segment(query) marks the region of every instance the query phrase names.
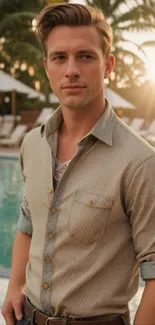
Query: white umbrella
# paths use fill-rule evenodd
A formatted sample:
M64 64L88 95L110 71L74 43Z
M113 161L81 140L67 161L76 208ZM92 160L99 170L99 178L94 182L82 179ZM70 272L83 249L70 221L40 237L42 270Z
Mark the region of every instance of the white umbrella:
M107 87L105 87L105 96L109 101L114 109L120 108L125 109L134 109L136 108L121 96L111 89ZM55 94L53 93L52 92L49 96L49 99L50 103L59 103L59 101Z
M11 92L12 94L12 109L13 115L15 115L16 107L16 92L27 94L29 98L40 98L41 100L45 100L45 96L41 93L37 92L37 91L21 82L22 81L17 80L8 74L1 70L0 71L0 92Z
M123 109L136 109L134 108L136 107L131 104L121 96L111 89L107 87L105 87L105 96L109 101L114 109L120 108Z
M43 95L44 97L44 95L38 92L32 88L28 86L21 82L22 81L17 80L8 74L1 70L0 71L0 91L5 92L10 92L14 90L17 92L25 94L27 94L32 98L39 97Z

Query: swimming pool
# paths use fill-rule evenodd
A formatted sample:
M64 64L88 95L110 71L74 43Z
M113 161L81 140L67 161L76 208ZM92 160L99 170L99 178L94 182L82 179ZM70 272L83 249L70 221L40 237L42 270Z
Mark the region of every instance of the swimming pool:
M23 193L22 177L21 176L19 161L17 158L12 158L0 157L0 269L6 269L10 268L11 264L11 253L13 241L17 230L16 226L19 214L19 208Z

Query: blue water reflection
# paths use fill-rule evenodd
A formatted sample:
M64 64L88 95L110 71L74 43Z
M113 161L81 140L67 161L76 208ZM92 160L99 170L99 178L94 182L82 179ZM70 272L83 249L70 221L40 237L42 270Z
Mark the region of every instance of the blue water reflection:
M0 158L0 267L9 268L11 264L11 253L13 241L17 230L16 225L18 219L20 202L23 194L23 189L18 159Z

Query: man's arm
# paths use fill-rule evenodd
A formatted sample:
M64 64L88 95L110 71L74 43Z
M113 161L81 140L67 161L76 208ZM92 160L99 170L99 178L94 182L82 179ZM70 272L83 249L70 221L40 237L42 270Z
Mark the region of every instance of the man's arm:
M151 156L142 161L135 169L134 173L130 181L127 192L126 199L127 213L129 217L132 228L132 236L137 260L139 263L142 278L145 282L145 287L143 295L138 309L134 321L134 325L155 325L155 229L155 199L154 201L155 193L155 156L153 151L152 156Z
M14 243L12 253L12 264L10 280L9 282L7 294L4 302L2 310L2 314L5 319L7 325L14 325L14 317L19 320L22 319L22 306L24 302L24 298L25 298L23 291L25 283L25 274L26 266L28 262L29 258L29 252L31 241L31 236L26 234L22 232L19 232L16 237Z
M134 324L135 325L155 325L155 279L145 280L145 287L140 304L135 317Z

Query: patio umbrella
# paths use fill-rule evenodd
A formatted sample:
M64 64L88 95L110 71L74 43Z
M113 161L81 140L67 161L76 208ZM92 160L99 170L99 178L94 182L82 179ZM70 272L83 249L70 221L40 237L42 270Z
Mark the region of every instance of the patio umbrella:
M105 96L109 101L114 109L120 108L123 109L136 109L134 108L136 107L131 104L116 92L109 88L110 87L105 87Z
M22 81L17 80L8 74L1 70L0 71L0 92L11 92L12 94L12 115L16 115L16 92L26 94L31 98L40 98L41 100L45 100L45 96L41 93L37 92L37 91L21 82Z
M108 87L105 87L105 98L107 98L111 104L114 109L119 109L117 108L126 109L136 109L134 108L136 107L131 104L121 96L114 91ZM52 103L59 103L59 101L55 94L53 93L52 92L49 96L49 101Z

